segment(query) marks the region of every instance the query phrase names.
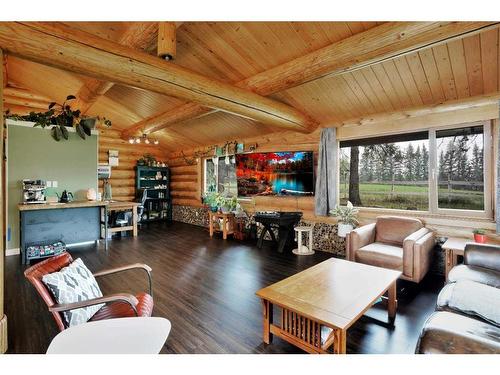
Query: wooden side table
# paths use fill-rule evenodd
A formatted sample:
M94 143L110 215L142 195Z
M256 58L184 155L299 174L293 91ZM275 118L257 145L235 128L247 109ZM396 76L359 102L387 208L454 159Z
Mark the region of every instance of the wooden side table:
M442 246L442 248L445 252L445 280L448 281L448 275L451 269L458 264L458 256L463 256L464 254L465 246L469 243L475 243L472 239L463 238L459 238L449 237L446 242Z
M235 217L233 213L225 213L213 212L209 211L209 223L210 237L213 237L214 232L223 232L223 239L227 239L227 235L234 235L235 229ZM220 220L222 220L222 226L220 221Z
M120 202L117 201L113 202L109 202L107 206L108 214L114 211L132 211L132 225L129 226L109 228L109 231L113 233L115 232L132 231L134 237L138 236L138 216L137 209L140 203L132 202Z

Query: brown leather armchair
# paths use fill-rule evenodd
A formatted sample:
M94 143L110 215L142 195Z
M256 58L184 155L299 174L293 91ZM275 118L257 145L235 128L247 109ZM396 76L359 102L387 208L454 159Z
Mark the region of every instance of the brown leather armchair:
M25 270L24 275L35 288L47 305L61 331L67 328L61 312L104 303L105 304L89 321L93 321L116 318L131 317L138 316L143 317L147 317L151 316L154 304L152 294L152 285L151 268L143 264L133 264L121 267L101 271L94 273L94 277L98 277L108 275L133 269L142 269L147 273L149 284L149 293L141 293L135 296L131 294L124 293L114 294L69 304L58 304L54 299L52 294L42 281L42 277L47 274L59 271L73 262L71 255L66 252L42 261Z
M412 218L389 216L382 216L377 218L376 223L369 224L358 228L349 233L349 246L347 250L347 260L390 269L398 270L402 272L401 278L417 283L421 281L427 272L431 263L432 251L435 245L434 233L425 227L420 220Z

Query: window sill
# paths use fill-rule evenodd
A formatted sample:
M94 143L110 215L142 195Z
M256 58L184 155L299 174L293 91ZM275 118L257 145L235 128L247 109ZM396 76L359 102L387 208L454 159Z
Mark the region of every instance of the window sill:
M359 208L360 215L361 217L367 214L374 214L381 215L385 214L390 215L396 215L412 217L425 218L445 219L450 220L468 220L476 222L489 223L496 223L492 217L478 216L482 213L476 213L472 215L468 215L464 212L450 213L446 212L440 213L432 213L428 211L415 211L394 209L372 208Z

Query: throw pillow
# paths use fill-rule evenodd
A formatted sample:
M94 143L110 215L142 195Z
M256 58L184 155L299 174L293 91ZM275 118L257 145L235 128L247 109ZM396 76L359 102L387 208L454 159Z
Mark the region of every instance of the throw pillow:
M42 280L51 292L58 304L65 304L83 301L99 297L102 297L102 293L93 275L80 258L78 258L68 266L62 269L58 272L51 273L43 276ZM67 311L62 313L68 327L74 326L87 322L104 304L91 306Z

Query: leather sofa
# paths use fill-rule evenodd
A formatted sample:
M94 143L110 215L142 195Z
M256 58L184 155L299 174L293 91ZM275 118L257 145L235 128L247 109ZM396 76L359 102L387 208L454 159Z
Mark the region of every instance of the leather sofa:
M464 263L453 268L449 274L448 282L440 292L437 301L436 310L425 323L416 347L416 353L425 354L442 354L446 353L459 354L470 354L474 353L489 354L500 354L500 246L469 244L465 247L464 258Z
M402 272L401 278L417 283L421 281L429 269L435 244L434 233L425 227L419 219L413 218L390 216L381 216L376 219L376 223L369 224L358 228L349 233L349 246L347 250L347 260L385 268L397 270Z

